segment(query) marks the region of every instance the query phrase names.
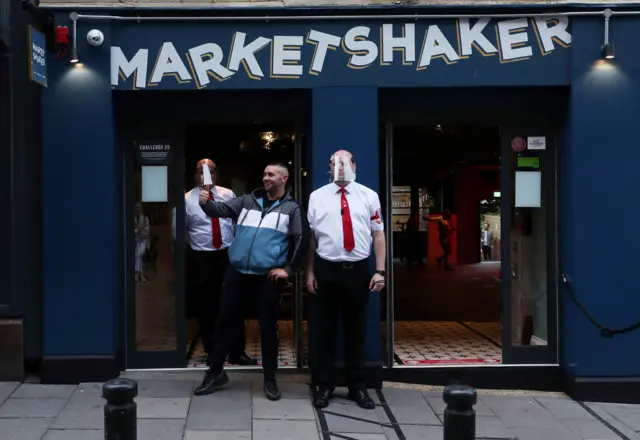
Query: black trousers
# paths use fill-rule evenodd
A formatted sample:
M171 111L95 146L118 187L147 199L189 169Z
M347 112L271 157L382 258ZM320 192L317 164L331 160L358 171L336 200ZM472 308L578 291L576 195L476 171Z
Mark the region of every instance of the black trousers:
M262 362L265 379L274 379L277 369L279 344L278 329L278 315L282 290L285 283L283 280L276 282L271 281L266 275L248 275L239 272L229 265L225 278L222 295L220 316L214 338L213 351L208 358L207 363L213 373L218 374L222 371L225 359L237 337L237 327L235 323L242 319L242 315L246 305L254 307L256 312L261 333Z
M491 247L486 245L483 245L482 248L483 256L485 261L491 259Z
M335 358L335 347L338 319L341 313L344 335L345 363L345 374L347 385L352 390L366 389L366 379L364 365L364 349L366 309L370 294L369 285L371 275L368 259L353 263L339 263L327 261L315 256L314 271L318 285L317 295L314 297L316 322L315 337L316 344L311 374L314 385L332 388L336 385Z
M206 353L212 353L217 319L220 312L221 295L224 278L229 263L227 249L218 251L198 251L192 250L193 274L192 294L195 300L196 310L200 336ZM230 348L231 355L237 357L244 354L245 343L244 324L242 313L235 325L236 329L234 333L236 337Z

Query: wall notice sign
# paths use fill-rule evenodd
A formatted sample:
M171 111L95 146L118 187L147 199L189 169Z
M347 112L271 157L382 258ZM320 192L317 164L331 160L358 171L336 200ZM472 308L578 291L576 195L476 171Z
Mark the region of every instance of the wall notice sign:
M546 148L546 141L545 137L541 136L532 136L527 138L527 148L530 150L545 150Z
M137 160L138 164L143 165L170 165L172 162L172 155L173 151L172 142L164 140L152 140L148 141L140 141L135 143Z
M43 86L47 87L47 76L46 53L46 39L44 34L29 26L29 48L28 52L30 56L29 58L30 68L29 74L30 76L30 80Z

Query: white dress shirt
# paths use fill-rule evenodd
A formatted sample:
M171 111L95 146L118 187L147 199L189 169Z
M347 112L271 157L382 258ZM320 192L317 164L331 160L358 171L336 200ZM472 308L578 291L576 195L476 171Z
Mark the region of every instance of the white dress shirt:
M222 246L218 249L214 248L212 242L213 238L211 218L206 215L200 206L199 199L200 187L196 187L185 194L185 224L190 245L193 250L200 251L215 251L228 248L231 244L234 238L234 221L229 218L219 218L222 239ZM227 201L237 197L232 190L219 186L213 186L211 190L214 197L214 201Z
M370 256L372 244L372 231L384 231L381 210L381 206L378 194L372 190L356 182L351 182L344 188L349 207L355 243L355 247L350 253L344 248L340 186L331 183L318 189L311 194L308 206L308 221L317 243L316 254L323 259L336 262L353 262L363 260Z

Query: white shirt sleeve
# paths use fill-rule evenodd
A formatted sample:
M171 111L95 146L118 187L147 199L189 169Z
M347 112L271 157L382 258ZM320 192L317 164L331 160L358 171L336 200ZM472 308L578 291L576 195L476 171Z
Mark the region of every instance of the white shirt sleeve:
M369 204L370 218L370 226L372 231L384 231L384 224L382 219L381 206L378 194L372 192L369 198L370 200Z
M314 234L315 232L315 226L316 222L315 215L316 208L315 207L315 195L316 194L312 193L309 198L308 205L307 219L310 229Z

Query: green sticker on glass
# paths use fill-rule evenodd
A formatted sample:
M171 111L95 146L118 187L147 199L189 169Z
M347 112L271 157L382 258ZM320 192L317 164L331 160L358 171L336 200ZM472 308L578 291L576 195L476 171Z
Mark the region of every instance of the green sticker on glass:
M538 169L540 166L539 158L537 157L518 157L517 160L517 166L520 168L533 168Z

